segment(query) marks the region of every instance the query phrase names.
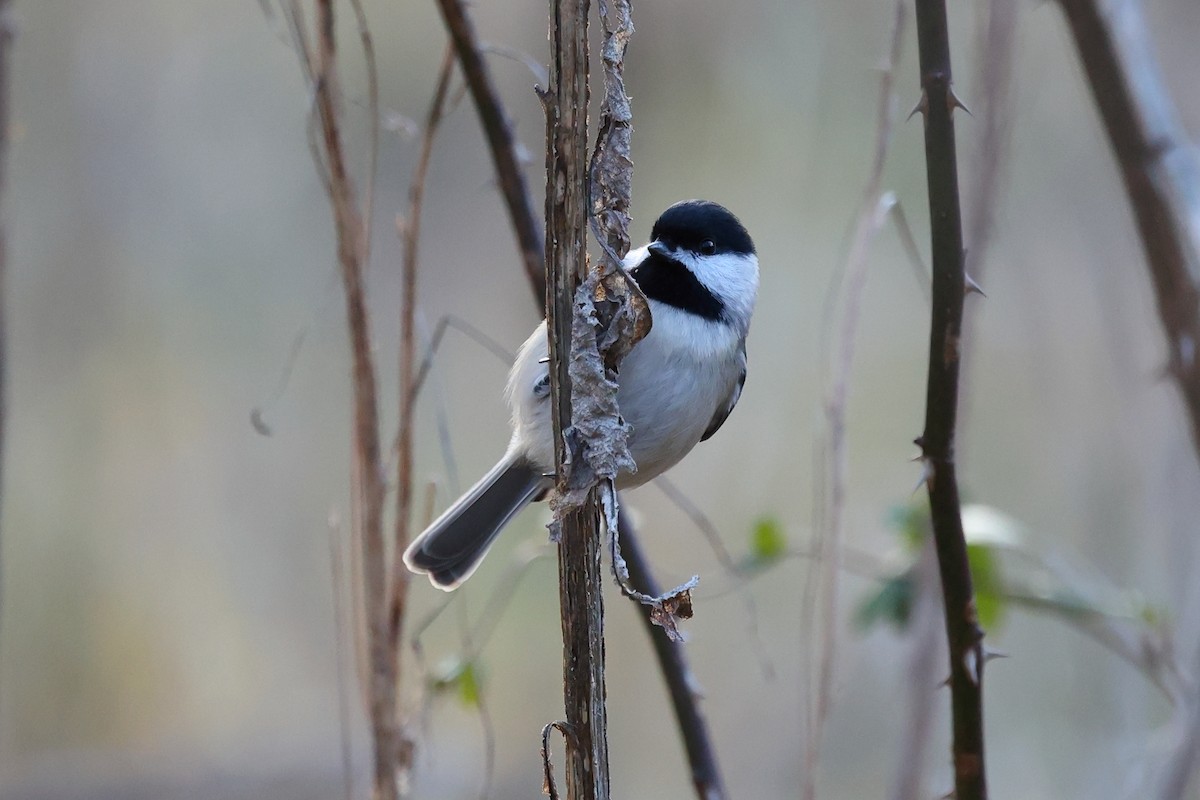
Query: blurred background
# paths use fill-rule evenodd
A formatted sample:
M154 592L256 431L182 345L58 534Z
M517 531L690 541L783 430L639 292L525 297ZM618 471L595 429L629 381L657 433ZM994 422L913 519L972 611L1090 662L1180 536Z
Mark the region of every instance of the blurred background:
M277 23L253 0L56 2L16 2L11 147L4 201L8 232L9 411L3 504L3 606L0 618L0 796L7 798L311 798L344 796L343 744L349 743L356 796L365 796L368 744L348 649L339 656L330 538L348 516L349 364L330 213L305 140L309 90ZM1162 372L1166 357L1145 267L1118 177L1057 5L1019 2L1008 155L982 280L988 299L968 298L972 328L959 475L969 498L1004 511L1026 551L1065 563L1171 631L1186 670L1198 645L1200 476L1181 405ZM724 429L672 473L672 480L713 520L735 560L753 557L752 531L765 520L799 554L810 546L829 334L823 316L870 170L878 83L893 20L891 3L844 0L729 4L661 0L637 5L627 68L635 115L634 241L644 241L655 215L678 198L709 197L734 209L755 236L764 273L744 397ZM840 579L833 699L816 780L821 797L886 797L895 783L907 737L909 637L891 626L856 626L857 608L879 588L877 564L904 563L891 512L910 502L919 474L912 441L923 425L928 303L890 223L872 246L848 408L847 548L877 559ZM652 485L629 495L663 583L701 576L688 646L732 795L769 798L799 793L816 634L801 622L810 563L784 557L746 582L728 572L684 513ZM1139 797L1154 778L1172 708L1142 672L1059 616L1012 608L988 639L1011 657L991 666L986 687L989 772L995 797ZM485 713L451 693L420 704L421 741L413 787L416 797L479 798L494 746L490 797L539 795L538 731L561 714L560 638L553 560L540 559L517 587L476 662ZM446 121L431 163L421 254L420 315L427 330L452 313L514 350L536 321L473 107L464 101ZM399 256L395 227L419 145L407 121L423 119L446 39L432 3L366 1L379 58L383 114L369 295L389 428L394 422ZM507 442L503 362L465 336L448 333L417 416L417 476L435 485L438 509L492 464ZM634 610L613 592L608 603L609 714L615 797L688 798L692 790L656 665ZM421 641L431 668L459 655L513 559L544 538L542 510L526 512ZM1199 134L1200 6L1191 0L1147 0L1154 43L1188 131ZM896 193L928 261L922 133L919 118L897 126L883 184ZM544 3L482 0L472 7L482 38L546 60ZM540 196L542 118L526 65L494 55L493 70L531 159L526 173ZM361 166L369 123L362 66L347 8L342 9L345 121ZM958 94L975 108L980 1L950 4ZM926 796L950 789L947 696L936 695ZM896 80L903 113L919 98L915 37L910 18ZM964 193L975 192L981 126L957 117ZM414 621L446 599L422 580L413 585ZM249 423L256 407L272 433L263 437Z

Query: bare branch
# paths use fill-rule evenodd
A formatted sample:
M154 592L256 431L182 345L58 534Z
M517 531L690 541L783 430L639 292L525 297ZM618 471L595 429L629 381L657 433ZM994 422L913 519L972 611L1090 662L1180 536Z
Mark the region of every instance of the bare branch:
M655 624L648 614L639 613L660 663L684 745L697 797L701 800L723 800L728 797L708 728L707 720L699 705L698 682L687 663L683 643L672 640L665 628ZM660 591L631 525L627 522L628 514L621 514L618 519L619 531L625 543L625 554L631 582L645 594L658 595Z
M916 441L922 451L923 467L928 470L927 487L943 594L946 630L949 647L955 789L956 800L985 800L987 793L983 740L982 681L985 662L961 517L954 456L964 294L966 285L953 113L958 104L953 94L949 39L945 0L915 0L925 129L925 149L931 225L932 279L932 306L925 430Z
M521 176L517 147L506 113L490 76L484 56L486 52L505 52L501 47L480 43L463 5L459 0L438 0L438 4L453 41L488 140L517 238L520 243L525 266L538 307L544 311L546 297L541 233L531 211L532 207L527 185ZM704 744L687 746L693 774L716 774L709 734L697 707L697 698L689 692L672 692L672 698L685 740L693 739ZM631 560L632 586L645 594L657 595L649 565L641 555L632 525L626 518L621 521L621 531ZM683 650L679 646L669 652L656 647L659 664L668 685L685 686L690 679ZM703 751L709 754L711 765L696 762L693 756ZM624 252L628 246L613 248L602 233L599 237L607 250ZM428 369L427 362L422 365L417 381L418 387ZM628 107L626 101L623 128L628 133ZM695 720L684 729L682 720ZM602 131L598 141L607 138ZM533 248L524 244L533 241Z
M388 583L386 549L382 528L385 491L380 441L376 382L363 277L367 250L367 229L347 166L338 117L339 89L337 80L335 22L332 0L316 0L316 58L309 66L315 85L315 101L321 136L321 150L326 168L337 239L337 253L345 296L353 360L354 413L354 460L355 512L366 596L369 657L371 668L369 696L373 746L373 792L377 800L392 800L398 796L395 767L400 737L396 720L396 652L391 646L388 619ZM299 21L298 4L293 4L294 19Z
M552 528L559 542L559 588L564 649L563 658L566 724L573 735L567 737L567 797L571 800L607 800L610 792L608 763L603 634L603 602L598 504L593 489L599 478L581 465L587 437L578 435L575 407L579 397L593 387L576 386L573 366L577 353L587 346L596 354L597 339L587 335L593 329L576 306L577 289L588 279L586 248L587 212L585 185L588 90L588 0L550 0L551 87L543 96L547 120L546 187L546 271L551 397L557 475Z
M372 241L371 234L374 216L375 184L378 167L380 115L378 72L374 45L361 0L350 0L350 5L354 15L365 64L368 97L367 106L369 118L367 165L364 180L363 203L363 264L369 263Z
M402 281L399 365L399 418L394 450L397 465L396 509L394 522L393 561L389 578L390 592L387 601L387 622L390 649L393 655L393 680L398 688L401 678L399 654L402 648L408 593L412 575L403 563L402 556L408 545L413 503L413 422L416 382L416 287L421 219L426 181L435 138L446 109L447 94L454 63L452 51L448 46L439 71L437 84L428 111L416 166L410 183L408 212L402 224L397 222L402 242ZM403 777L412 772L415 749L398 718L395 771Z
M522 257L524 269L540 308L546 300L546 281L543 263L543 235L533 212L533 206L521 167L516 139L493 81L473 25L467 14L463 0L437 0L444 21L453 41L461 67L485 132L500 186Z

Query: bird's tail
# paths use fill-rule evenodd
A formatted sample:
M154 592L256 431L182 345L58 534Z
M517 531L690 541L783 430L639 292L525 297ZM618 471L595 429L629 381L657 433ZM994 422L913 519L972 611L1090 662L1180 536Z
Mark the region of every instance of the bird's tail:
M472 574L501 530L525 505L536 499L550 487L551 481L520 456L508 456L499 463L412 542L404 554L405 564L415 572L427 574L435 586L446 591L453 590Z

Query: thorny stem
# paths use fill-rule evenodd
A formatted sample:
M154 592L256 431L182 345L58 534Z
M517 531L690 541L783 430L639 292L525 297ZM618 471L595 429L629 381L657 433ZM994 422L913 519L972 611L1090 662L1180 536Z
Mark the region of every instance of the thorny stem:
M961 517L954 456L965 276L953 116L958 101L953 92L945 0L915 0L925 132L925 144L932 245L932 310L925 429L917 443L922 451L943 595L947 638L949 646L953 760L956 800L985 800L987 794L984 756L982 692L984 656Z
M452 39L458 58L483 127L513 230L517 238L525 271L539 307L546 298L546 281L543 263L543 237L533 213L533 206L517 154L517 145L513 129L501 103L473 25L467 13L463 0L436 0Z

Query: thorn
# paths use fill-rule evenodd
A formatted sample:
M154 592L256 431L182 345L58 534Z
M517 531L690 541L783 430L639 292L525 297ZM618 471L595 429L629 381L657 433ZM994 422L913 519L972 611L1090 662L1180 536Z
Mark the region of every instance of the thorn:
M1010 658L1009 654L1004 652L985 649L983 649L984 659L984 663L987 663L993 660Z
M965 285L964 294L969 295L972 293L976 293L985 298L987 298L986 294L975 280L968 274L964 273Z
M936 688L940 689L949 687L951 683L951 676L948 675L945 679L940 682L939 683Z
M541 474L543 478L556 478L556 473L554 472L545 472Z
M545 364L549 363L550 359L548 356L540 359L538 361L539 364Z
M949 110L952 114L956 107L966 112L970 116L974 116L970 110L955 93L952 86L949 86L947 94L947 102Z
M979 671L980 665L978 661L978 657L974 648L966 651L963 656L964 667L972 683L976 686L980 686L980 676Z
M934 468L931 462L923 456L921 456L922 468L920 476L917 482L909 494L915 494L923 485L927 485L932 488L934 477Z
M910 120L915 114L919 112L924 116L928 110L928 98L926 92L922 88L920 99L907 116L906 121Z

